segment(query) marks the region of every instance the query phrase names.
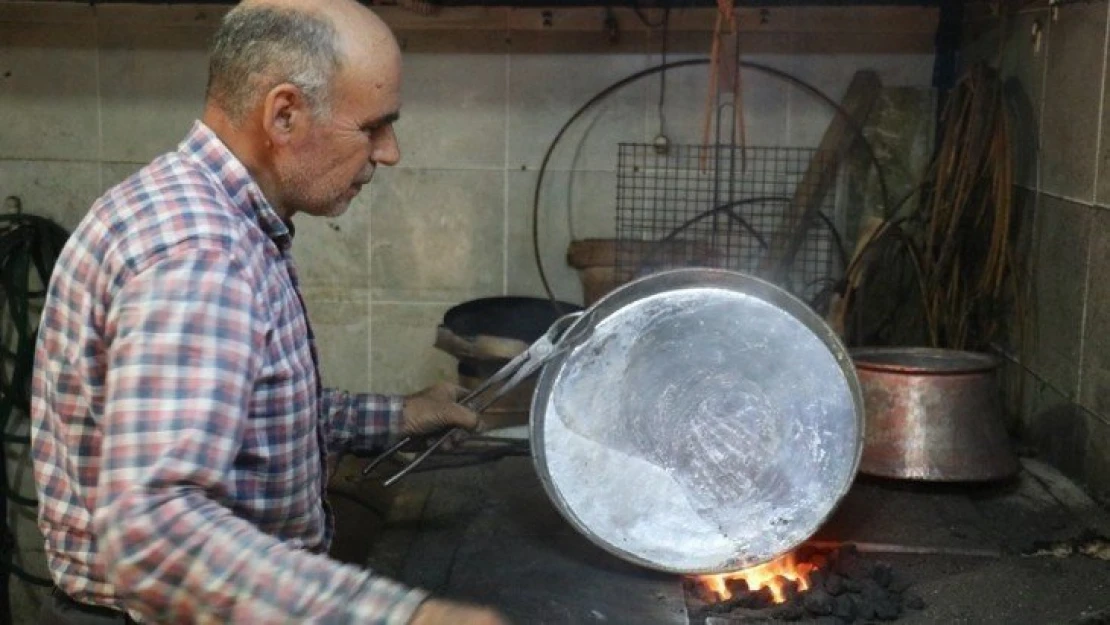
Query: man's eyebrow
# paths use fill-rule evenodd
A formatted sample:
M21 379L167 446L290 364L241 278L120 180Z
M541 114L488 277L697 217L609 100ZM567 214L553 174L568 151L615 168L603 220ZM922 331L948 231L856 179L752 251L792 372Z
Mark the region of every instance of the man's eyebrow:
M361 126L364 128L375 128L395 123L400 117L400 112L392 112L378 118L367 121Z

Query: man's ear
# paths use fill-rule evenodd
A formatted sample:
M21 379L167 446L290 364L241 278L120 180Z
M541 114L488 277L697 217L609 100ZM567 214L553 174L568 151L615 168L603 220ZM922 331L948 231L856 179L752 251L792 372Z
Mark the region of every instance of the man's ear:
M302 91L294 85L289 83L282 83L272 88L266 95L263 107L263 129L274 146L288 145L296 136L300 132L304 130L309 118L309 110L307 101Z

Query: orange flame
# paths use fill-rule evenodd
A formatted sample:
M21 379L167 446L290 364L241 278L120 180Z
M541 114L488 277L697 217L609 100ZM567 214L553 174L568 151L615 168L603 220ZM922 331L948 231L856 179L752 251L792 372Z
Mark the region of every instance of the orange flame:
M782 603L786 600L785 593L785 582L796 581L799 591L807 590L809 586L809 574L818 567L808 562L797 563L794 554L791 553L773 561L743 570L725 574L701 576L697 579L716 595L719 601L725 601L733 596L726 583L728 580L743 579L751 592L755 592L763 588L769 589L776 603Z

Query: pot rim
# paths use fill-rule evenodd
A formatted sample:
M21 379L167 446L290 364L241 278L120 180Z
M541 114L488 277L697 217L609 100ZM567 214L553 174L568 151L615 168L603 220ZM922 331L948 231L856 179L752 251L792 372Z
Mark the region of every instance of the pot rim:
M942 348L918 347L867 347L865 348L852 348L849 352L857 368L866 370L895 373L931 375L945 375L989 372L998 368L1000 364L998 357L985 353Z

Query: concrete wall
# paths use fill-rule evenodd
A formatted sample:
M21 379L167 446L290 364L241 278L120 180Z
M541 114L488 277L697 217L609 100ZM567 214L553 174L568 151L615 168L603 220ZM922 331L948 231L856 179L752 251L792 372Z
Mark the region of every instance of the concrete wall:
M983 59L1000 68L1011 83L1013 100L1028 118L1015 128L1022 156L1015 194L1023 212L1023 229L1030 245L1029 268L1024 284L1032 296L1024 349L1012 352L1016 364L1011 370L1011 389L1025 391L1016 412L1024 438L1046 458L1086 484L1095 498L1110 502L1110 284L1106 279L1110 246L1110 122L1106 96L1108 3L1101 1L1063 5L1054 11L1039 6L1002 20L995 16L969 16L965 38L968 61Z
M465 9L423 17L396 8L381 11L395 27L406 53L403 117L397 127L404 157L398 168L382 170L345 216L335 219L299 219L295 250L321 347L325 382L352 389L406 392L454 374L454 360L431 347L436 326L447 308L467 299L500 294L542 295L531 248L531 199L540 161L557 128L586 100L614 81L659 62L662 39L626 9L615 12L620 36L615 43L603 27L604 10L542 10ZM47 215L72 228L97 196L159 153L173 148L200 112L206 71L205 45L224 9L213 7L128 6L0 2L0 196L19 195L27 212ZM927 9L791 9L743 12L743 37L747 57L792 72L839 100L855 70L876 69L886 85L929 87L936 15ZM542 250L558 297L578 302L582 288L563 256L571 238L613 237L617 142L651 140L659 131L657 77L623 89L573 127L552 162L543 193ZM783 83L745 72L746 121L751 144L815 147L832 114L809 96ZM705 66L668 74L664 131L673 143L699 142L706 89ZM668 41L669 60L706 56L713 11L675 11ZM41 546L29 516L18 523L23 549ZM41 573L34 552L26 556Z

